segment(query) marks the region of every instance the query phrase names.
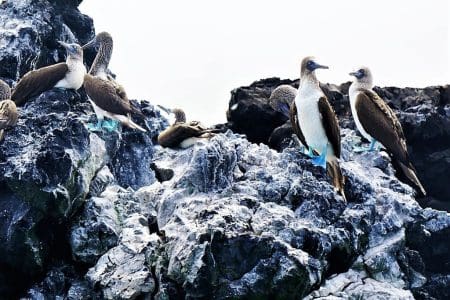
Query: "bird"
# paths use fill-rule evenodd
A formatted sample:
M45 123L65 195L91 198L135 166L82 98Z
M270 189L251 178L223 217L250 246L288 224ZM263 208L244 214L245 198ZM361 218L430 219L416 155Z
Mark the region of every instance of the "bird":
M309 149L313 164L325 168L332 181L336 191L346 200L344 189L345 180L340 168L339 161L341 152L340 129L336 115L319 85L319 82L315 74L315 70L320 69L328 69L328 67L317 63L314 57L308 56L303 59L301 63L301 72L300 83L296 98L291 106L290 115L291 120L294 131L302 143ZM314 157L315 153L319 154Z
M157 140L160 145L164 147L174 148L178 147L183 148L188 148L195 144L199 140L212 138L216 133L221 130L215 129L209 129L204 126L198 121L193 121L187 122L185 112L181 109L177 108L171 109L167 109L159 105L160 108L169 113L174 114L175 118L174 123L159 134Z
M269 100L269 105L276 111L281 113L289 119L289 124L292 124L292 120L290 120L290 112L291 106L295 99L297 95L298 90L290 85L287 84L283 84L274 89L271 94ZM269 144L275 144L275 141L280 138L280 135L283 136L287 129L293 127L291 126L287 127L286 124L281 126L274 130L274 131L269 139ZM309 155L310 151L306 149L305 145L300 141L301 146L300 151L305 154Z
M283 84L274 89L271 94L269 100L269 105L276 111L281 113L288 118L290 114L290 107L295 98L297 94L297 89L287 84Z
M358 130L364 138L370 142L370 146L362 150L372 151L378 149L380 145L386 150L393 160L394 164L398 165L403 173L420 193L425 196L426 192L418 177L415 169L410 160L407 148L405 136L401 125L395 113L373 89L373 77L369 67L361 67L349 74L355 78L349 89L349 97L352 114Z
M11 94L10 87L4 81L0 80L0 141L2 141L4 137L4 131L16 125L18 118L18 114L16 106L14 102L10 100Z
M132 105L129 100L123 87L116 82L107 72L108 66L112 55L113 47L113 40L110 34L106 32L101 32L94 37L90 42L83 46L83 50L92 47L97 47L98 51L93 63L88 73L84 77L84 87L87 94L97 116L97 125L88 124L88 128L93 131L101 130L101 128L105 128L110 131L115 130L118 123L130 128L145 132L146 130L131 120L132 114L145 118L140 110ZM104 117L110 118L113 122L104 121Z
M30 71L21 78L15 87L11 97L15 104L19 106L24 104L31 98L39 95L44 92L53 88L68 89L78 90L82 86L86 72L86 69L83 63L83 52L81 46L75 43L68 44L59 40L58 43L66 49L68 56L67 54L66 62L63 62Z

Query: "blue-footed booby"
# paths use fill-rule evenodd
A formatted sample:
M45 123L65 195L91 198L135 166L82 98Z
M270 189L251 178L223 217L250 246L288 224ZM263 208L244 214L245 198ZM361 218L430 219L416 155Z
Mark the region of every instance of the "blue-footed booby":
M344 191L344 178L342 174L338 160L341 153L340 130L336 115L319 85L319 82L315 74L315 69L328 69L328 67L318 64L313 57L305 57L301 63L301 69L300 84L297 95L291 107L291 120L294 131L305 146L320 155L313 158L313 164L326 168L329 175L336 190L346 199Z
M374 150L377 144L381 144L400 167L404 174L413 184L415 188L425 196L426 192L416 174L416 171L410 160L402 127L394 112L383 100L377 93L372 90L373 86L373 78L370 70L366 67L361 67L349 74L357 79L351 85L349 91L349 95L352 114L358 130L364 138L370 142L370 147L365 150Z
M269 100L269 104L274 110L279 112L283 114L289 118L290 114L290 107L295 98L297 94L297 89L287 84L283 84L274 89L271 94Z
M103 127L109 130L113 130L118 126L116 122L111 123L103 121L105 116L114 121L119 121L122 125L145 132L146 130L131 120L131 114L136 114L143 117L142 112L131 104L123 87L116 83L114 79L108 75L107 71L109 62L111 58L113 49L113 41L111 35L106 32L102 32L97 35L90 42L83 46L84 49L94 46L98 48L98 52L88 74L84 75L84 86L87 94L97 116L97 124L93 127L90 123L88 128L92 130L99 130Z
M4 136L4 131L16 125L18 118L18 114L16 106L14 102L11 99L10 101L11 95L10 87L4 82L0 79L0 141L2 141Z
M83 52L81 47L77 44L69 44L59 41L57 42L66 49L68 55L67 56L66 62L59 63L31 71L25 74L16 85L12 94L11 99L18 105L23 105L29 98L37 96L44 92L53 88L70 89L78 90L82 86L86 69L83 63Z
M205 128L201 123L197 121L193 121L187 122L185 112L181 109L177 108L173 109L167 109L161 106L158 106L162 109L169 113L173 113L175 115L175 119L174 123L163 131L158 135L158 144L164 147L174 148L177 147L183 148L187 148L195 144L199 140L212 138L219 130Z

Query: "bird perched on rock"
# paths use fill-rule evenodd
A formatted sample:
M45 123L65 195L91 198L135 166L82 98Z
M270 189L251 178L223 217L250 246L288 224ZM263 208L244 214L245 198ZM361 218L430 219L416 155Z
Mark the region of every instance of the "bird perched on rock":
M402 127L394 112L383 100L377 93L372 90L373 86L373 78L370 70L366 67L362 67L349 74L357 79L350 85L349 94L352 114L357 128L361 135L369 141L371 145L367 148L357 149L358 151L365 150L371 151L377 149L379 145L385 148L394 161L400 168L404 174L413 184L415 188L425 196L426 192L416 174L416 171L410 160Z
M269 100L269 105L276 111L282 113L286 118L290 119L290 110L291 106L295 99L297 95L297 89L287 84L283 84L274 89L271 94ZM275 129L272 133L269 139L269 145L275 145L280 144L283 137L286 137L286 132L288 132L290 137L292 134L290 120L288 125L287 123ZM301 148L301 152L305 152L305 147L302 143Z
M170 126L163 131L158 135L158 142L161 146L166 147L172 148L176 147L187 148L195 144L199 140L212 138L212 137L221 130L209 129L203 126L200 122L196 121L186 122L186 117L185 112L181 109L176 108L174 109L168 109L158 106L167 112L175 114L175 122Z
M66 62L59 63L31 71L25 74L16 85L12 94L11 99L18 105L23 105L29 98L37 96L44 92L53 88L68 89L72 89L77 90L82 86L86 69L83 63L83 52L81 47L77 43L69 44L59 41L58 43L66 49L68 55L67 56Z
M345 199L344 188L344 178L342 174L338 160L341 153L340 130L336 115L319 85L319 82L315 74L315 70L320 69L328 69L328 67L318 64L313 57L305 57L301 63L301 71L300 84L297 95L291 107L291 120L294 131L305 146L310 149L310 155L313 156L315 151L319 154L313 158L313 164L325 168L332 181L335 188Z
M2 141L4 136L4 131L16 125L18 118L18 114L16 106L14 102L10 100L11 94L10 87L4 82L0 79L0 141Z
M129 100L123 87L116 82L112 77L107 74L108 65L112 55L113 47L113 41L111 35L106 32L101 32L94 37L90 42L83 46L83 50L93 46L98 47L98 52L88 74L84 75L84 86L87 94L97 116L97 125L88 124L88 128L95 131L104 128L111 131L116 129L118 122L127 127L145 132L146 130L131 120L131 115L134 114L144 117L141 111L132 105ZM104 117L110 118L112 122L105 121Z
M289 118L290 114L290 107L295 98L297 94L297 89L288 84L284 84L279 86L273 90L269 99L269 104L274 110L279 112Z

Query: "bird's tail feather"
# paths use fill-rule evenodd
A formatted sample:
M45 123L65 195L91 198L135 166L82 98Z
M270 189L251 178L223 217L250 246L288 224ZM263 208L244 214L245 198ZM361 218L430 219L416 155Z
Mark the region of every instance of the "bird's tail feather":
M421 196L426 196L426 192L423 186L417 176L415 168L410 163L409 166L408 166L398 161L398 164L403 173L414 186L416 190L417 190L423 195Z
M333 157L331 160L327 161L327 172L328 176L332 179L332 183L335 188L344 199L346 201L347 201L344 190L345 180L344 176L342 174L340 166L338 161L336 157Z
M121 123L130 128L139 130L143 132L147 132L147 130L146 130L137 124L135 123L130 119L127 119Z

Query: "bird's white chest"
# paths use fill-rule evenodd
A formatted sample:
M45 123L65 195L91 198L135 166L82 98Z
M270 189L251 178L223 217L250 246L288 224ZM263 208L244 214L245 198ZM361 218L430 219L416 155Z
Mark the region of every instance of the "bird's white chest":
M78 90L83 85L84 77L86 73L86 69L82 61L78 61L76 62L72 62L68 63L69 70L68 71L63 79L58 82L58 83L54 86L58 88L73 89Z
M352 114L354 120L357 128L360 133L369 141L371 141L372 137L365 131L358 116L356 109L356 100L359 93L360 92L354 91L353 92L351 88L349 92L350 103Z
M319 98L323 96L321 92L309 87L299 88L299 92L295 100L300 128L309 146L321 152L328 143L328 139L322 124L322 117L319 111L318 102Z

